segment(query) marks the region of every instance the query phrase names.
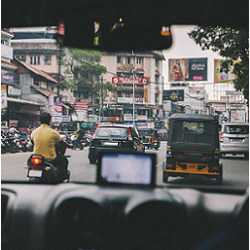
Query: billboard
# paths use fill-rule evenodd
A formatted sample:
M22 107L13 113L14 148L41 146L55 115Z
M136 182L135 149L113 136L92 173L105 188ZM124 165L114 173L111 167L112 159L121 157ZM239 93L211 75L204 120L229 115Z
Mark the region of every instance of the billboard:
M207 58L192 58L190 59L169 59L169 82L174 82L193 81L207 81Z
M173 90L164 90L163 93L163 100L170 100L174 102L177 101L184 101L184 90L182 89L177 89Z
M214 62L214 82L217 83L233 83L236 77L232 72L233 72L233 66L231 66L228 72L222 71L221 63L226 60L215 59Z

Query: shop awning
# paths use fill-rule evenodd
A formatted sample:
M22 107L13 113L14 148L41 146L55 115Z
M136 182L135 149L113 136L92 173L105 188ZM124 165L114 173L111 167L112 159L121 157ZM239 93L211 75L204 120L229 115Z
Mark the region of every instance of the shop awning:
M7 101L12 102L23 104L27 104L41 106L41 104L35 103L37 102L27 100L14 98L8 97L7 96Z

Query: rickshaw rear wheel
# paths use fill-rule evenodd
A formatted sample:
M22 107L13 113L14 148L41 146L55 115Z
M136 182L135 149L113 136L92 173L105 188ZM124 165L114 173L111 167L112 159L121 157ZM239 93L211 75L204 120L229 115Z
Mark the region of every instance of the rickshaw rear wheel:
M216 183L218 184L222 184L223 178L223 166L220 162L220 169L219 176L216 177Z
M222 176L218 176L217 178L216 176L216 183L218 184L222 184L223 178Z
M169 182L168 181L169 176L165 174L163 176L163 182L165 183Z

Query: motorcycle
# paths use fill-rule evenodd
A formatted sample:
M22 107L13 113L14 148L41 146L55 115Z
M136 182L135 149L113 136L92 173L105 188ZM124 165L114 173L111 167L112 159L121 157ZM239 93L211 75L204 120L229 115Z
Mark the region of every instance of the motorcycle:
M17 140L17 144L20 150L24 152L27 152L28 151L27 144L28 144L26 140L23 138Z
M27 144L26 145L27 151L28 151L32 152L33 150L33 145L30 138L28 138L25 140Z
M60 183L65 181L65 179L68 183L70 179L70 172L71 171L67 170L67 173L62 176L62 171L58 170L60 169L54 165L52 161L44 158L43 156L35 154L32 154L29 158L27 164L27 170L28 168L27 175L28 179L29 177L29 182L36 183ZM56 146L57 155L60 152L63 156L65 153L66 149L61 149L57 147ZM64 156L68 158L71 156Z
M77 149L83 150L85 146L85 144L84 139L83 139L79 141L77 139L79 138L75 135L72 135L70 139L71 139L72 143L74 146L74 150L78 150Z

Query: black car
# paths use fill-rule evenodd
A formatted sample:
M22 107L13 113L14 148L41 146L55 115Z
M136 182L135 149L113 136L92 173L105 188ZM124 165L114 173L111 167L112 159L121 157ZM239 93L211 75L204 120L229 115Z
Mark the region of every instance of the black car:
M135 126L125 125L112 124L110 125L99 125L96 129L91 142L89 149L89 153L88 157L91 164L95 163L98 156L99 152L108 151L113 150L111 151L141 152L145 152L145 148L137 130Z

